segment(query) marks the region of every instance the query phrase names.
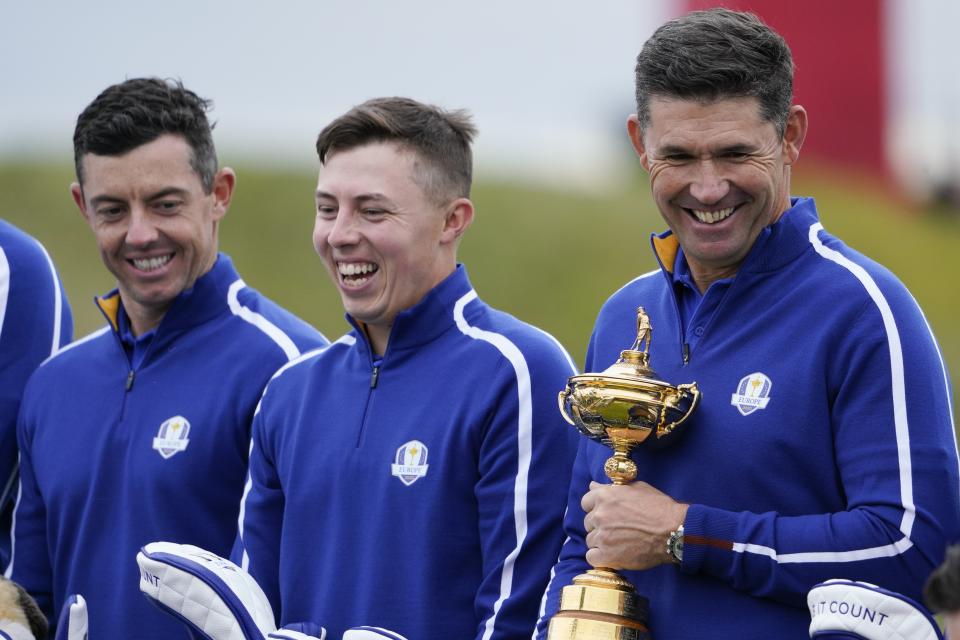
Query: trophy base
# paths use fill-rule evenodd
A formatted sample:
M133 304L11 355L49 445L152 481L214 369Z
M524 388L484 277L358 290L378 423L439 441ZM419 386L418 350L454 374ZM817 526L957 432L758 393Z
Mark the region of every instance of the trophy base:
M559 612L552 617L548 630L547 640L652 640L646 623L648 612L646 599L638 595L632 585L613 571L605 569L593 569L574 578L573 583L562 590Z
M551 620L548 630L548 640L651 640L652 637L645 625L632 626L637 624L612 616L608 619L590 618L583 617L587 612L574 613L558 613Z

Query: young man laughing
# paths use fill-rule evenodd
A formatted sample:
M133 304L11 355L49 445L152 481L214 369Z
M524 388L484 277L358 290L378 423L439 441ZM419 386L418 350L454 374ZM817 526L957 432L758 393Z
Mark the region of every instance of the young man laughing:
M575 371L567 354L552 337L482 303L456 259L457 246L475 216L469 197L474 129L465 113L446 111L403 98L385 98L362 103L324 128L316 143L321 165L316 195L314 246L340 293L352 330L322 352L305 357L281 371L268 386L254 424L249 487L243 503L237 559L264 588L283 624L300 620L320 621L334 638L353 625L378 624L416 640L526 638L536 621L542 595L563 537L561 522L576 436L556 410L556 395Z

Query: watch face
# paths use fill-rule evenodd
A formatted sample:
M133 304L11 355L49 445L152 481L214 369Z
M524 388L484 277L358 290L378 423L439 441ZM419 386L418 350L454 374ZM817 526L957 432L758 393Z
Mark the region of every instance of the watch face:
M672 532L668 540L668 551L674 562L678 564L682 562L684 541L682 527L676 531Z

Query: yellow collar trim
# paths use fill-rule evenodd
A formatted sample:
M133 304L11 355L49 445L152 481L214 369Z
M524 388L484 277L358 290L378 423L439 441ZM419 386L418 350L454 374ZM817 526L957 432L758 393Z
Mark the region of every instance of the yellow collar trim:
M654 249L662 264L666 271L672 274L677 254L679 250L679 243L675 234L671 234L665 237L653 236L653 243Z

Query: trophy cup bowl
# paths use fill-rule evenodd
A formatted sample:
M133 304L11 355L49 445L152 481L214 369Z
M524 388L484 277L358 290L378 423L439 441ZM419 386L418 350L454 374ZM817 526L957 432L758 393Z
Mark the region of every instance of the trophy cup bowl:
M696 383L674 385L658 379L649 364L649 349L653 330L644 309L640 307L637 312L637 338L632 347L622 352L618 360L603 372L572 376L557 398L563 418L584 435L613 449L613 455L605 462L604 471L614 484L626 484L636 478L638 468L628 455L635 447L668 438L687 420L699 403L700 393ZM647 609L646 599L637 594L632 584L610 569L598 567L574 578L573 583L563 588L559 610L550 621L547 640L646 640L650 638L646 625Z

